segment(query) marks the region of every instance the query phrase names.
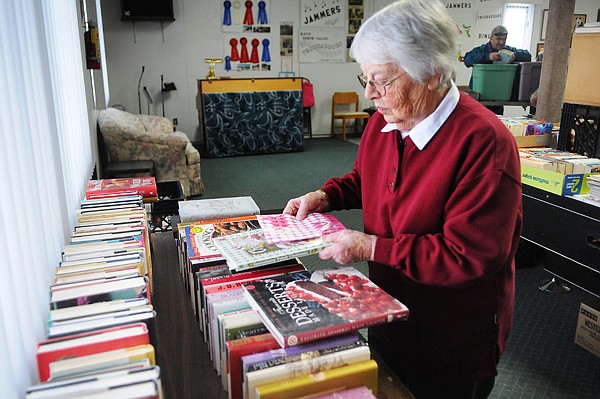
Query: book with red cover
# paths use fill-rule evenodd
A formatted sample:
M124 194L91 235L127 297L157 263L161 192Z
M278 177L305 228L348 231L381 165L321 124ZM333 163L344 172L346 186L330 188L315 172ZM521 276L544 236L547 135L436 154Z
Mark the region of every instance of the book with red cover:
M227 370L228 376L228 390L229 398L234 399L242 399L243 395L243 384L242 365L241 358L245 355L267 351L280 346L270 333L258 335L229 341L226 342Z
M292 346L376 325L403 319L408 317L409 311L407 307L377 286L361 273L353 267L342 266L314 271L309 280L299 275L291 274L267 278L244 286L244 293L249 304L259 313L265 325L282 347Z
M110 328L56 338L43 341L38 343L37 354L36 353L40 381L47 381L50 376L50 371L49 364L57 360L87 355L140 345L149 344L149 337L147 325L143 323L135 323L118 327Z
M157 187L155 177L149 176L147 177L122 178L91 180L88 182L85 195L86 199L108 198L118 196L123 196L140 195L145 198L157 196Z
M208 296L215 294L242 288L244 284L257 281L264 277L277 275L285 273L307 271L304 265L296 263L296 264L259 269L249 272L237 273L219 278L210 279L210 281L206 281L206 286L203 278L199 288L202 289L200 309L201 324L202 324L201 330L205 333L205 342L210 338L206 335L208 331L207 324L211 322L208 318L208 311L206 307Z

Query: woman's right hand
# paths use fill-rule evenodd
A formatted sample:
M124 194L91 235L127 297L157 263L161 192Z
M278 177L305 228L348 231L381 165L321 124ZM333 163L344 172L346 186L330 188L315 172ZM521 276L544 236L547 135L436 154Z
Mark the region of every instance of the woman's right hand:
M299 220L304 219L310 212L326 212L329 208L329 199L324 191L320 190L316 190L318 191L310 192L300 197L289 200L282 214L288 214L294 216Z

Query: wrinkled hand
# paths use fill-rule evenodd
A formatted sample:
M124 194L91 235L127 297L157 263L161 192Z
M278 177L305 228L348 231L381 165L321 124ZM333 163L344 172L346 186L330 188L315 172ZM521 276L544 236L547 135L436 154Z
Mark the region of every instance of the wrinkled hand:
M318 190L313 192L310 192L300 197L289 200L282 214L288 214L294 216L299 220L304 219L310 212L324 212L328 210L329 206L329 202L324 192Z
M489 55L490 62L491 61L498 61L502 59L502 57L497 53L499 52L491 52Z
M512 51L508 62L509 63L513 63L516 57L515 53L513 52Z
M344 264L363 261L373 260L373 256L376 240L376 236L367 234L353 230L347 229L323 236L324 241L332 244L319 252L319 257L325 260L330 259L340 264Z

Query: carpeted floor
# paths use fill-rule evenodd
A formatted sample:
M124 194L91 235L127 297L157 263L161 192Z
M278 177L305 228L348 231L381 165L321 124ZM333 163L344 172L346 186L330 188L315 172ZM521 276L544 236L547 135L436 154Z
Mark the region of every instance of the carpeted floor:
M590 295L574 287L569 294L552 294L538 290L541 281L550 277L543 269L541 260L523 256L525 260L517 271L516 303L513 332L504 356L499 365L499 373L491 398L521 398L525 399L548 398L564 399L569 398L588 399L600 397L600 359L574 344L575 329L579 305L582 300L589 299ZM318 188L329 177L342 175L352 167L358 146L349 141L344 143L341 139L320 138L306 139L305 152L206 159L202 159L202 174L207 191L201 198L209 198L246 195L251 195L262 210L281 210L288 199ZM362 212L359 210L336 212L337 217L349 228L362 230ZM309 269L313 270L330 264L313 255L302 259ZM356 268L367 274L366 263L359 263Z

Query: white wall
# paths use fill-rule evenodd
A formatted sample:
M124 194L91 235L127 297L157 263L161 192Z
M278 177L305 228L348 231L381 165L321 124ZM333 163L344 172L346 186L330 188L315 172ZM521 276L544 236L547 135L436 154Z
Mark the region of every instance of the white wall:
M205 58L222 57L225 34L221 30L221 0L174 0L175 21L162 23L156 22L121 22L120 17L120 0L103 0L101 4L106 48L106 59L110 90L109 105L121 104L127 111L138 112L137 86L142 66L146 66L141 86L147 87L154 100L149 113L162 115L160 84L160 74L164 75L165 82L175 82L177 90L165 94L165 115L171 119L177 118L179 122L178 130L186 132L192 141L201 141L196 108L197 80L205 77L208 70ZM313 135L329 135L331 94L335 91L356 91L363 94L355 76L360 72L357 63L298 63L298 51L295 47L294 62L295 75L306 77L314 84L315 96L315 105L312 111ZM279 22L293 21L296 46L300 14L300 2L296 0L270 0L270 10L272 70L251 72L225 71L224 64L216 64L215 71L217 75L229 75L235 77L276 77L280 66L278 35ZM541 30L542 10L548 7L549 0L532 0L536 5L531 53L534 54ZM589 21L595 21L600 0L577 0L575 13L586 13ZM457 85L467 85L472 71L457 61ZM392 0L364 0L366 18L375 10L392 2ZM471 7L458 12L470 13L473 18L481 1L460 1ZM142 93L142 114L147 112L146 99ZM504 3L498 0L487 0L485 4ZM370 106L370 102L362 99L362 107ZM461 46L463 54L472 47ZM458 2L446 0L446 4Z

